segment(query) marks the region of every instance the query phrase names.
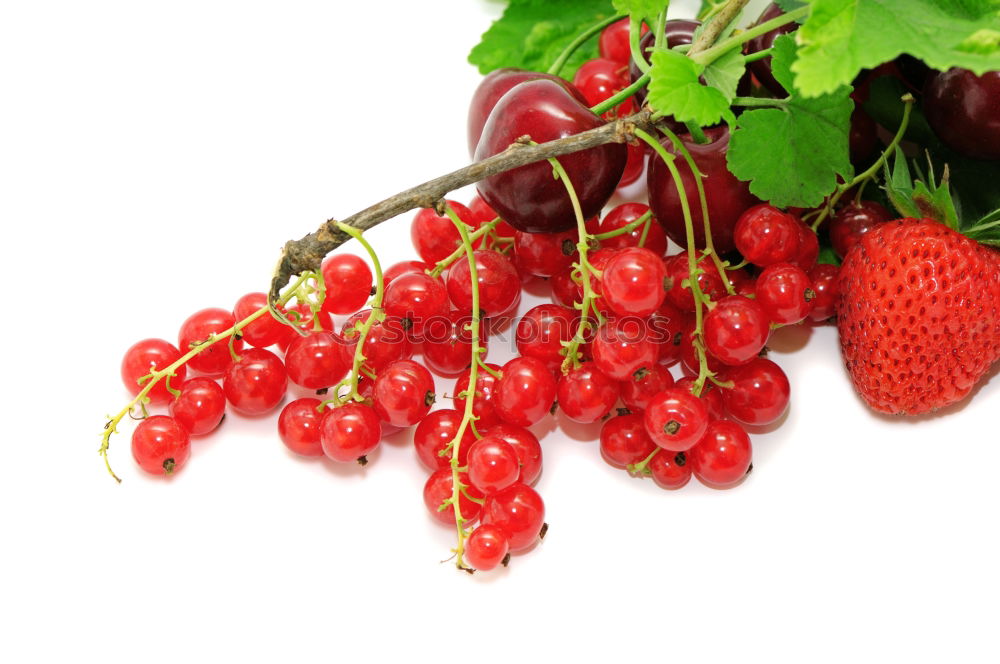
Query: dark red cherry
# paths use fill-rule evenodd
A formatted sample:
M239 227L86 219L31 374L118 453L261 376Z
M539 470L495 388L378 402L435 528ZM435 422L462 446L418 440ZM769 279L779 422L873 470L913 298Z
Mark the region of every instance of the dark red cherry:
M585 100L582 94L565 80L557 76L545 73L523 70L515 68L502 68L493 71L484 77L474 93L470 105L468 120L468 143L470 156L474 154L489 115L503 95L515 86L526 81L543 79L555 82L563 86L583 103Z
M923 109L929 123L937 135L948 147L965 156L977 159L1000 159L1000 71L990 71L979 77L966 69L952 68L935 76L928 81L923 102Z
M743 212L760 201L750 193L748 184L737 180L727 169L726 157L729 141L729 132L726 126L705 130L709 143L699 145L686 135L680 137L703 176L703 183L707 199L714 249L722 255L735 249L733 234L736 223ZM661 158L651 159L648 175L649 202L654 215L660 221L669 238L682 247L687 248L686 231L679 194L673 178ZM700 202L693 175L682 157L674 161L680 174L691 213L696 248L705 248L704 228ZM668 152L676 154L670 141L666 140L664 144Z
M527 135L535 142L541 143L576 134L603 125L603 120L595 115L564 86L549 80L535 80L519 84L500 99L486 124L474 158L481 160L504 151L519 138ZM574 211L564 183L553 177L551 164L544 160L489 177L476 185L483 200L514 228L529 232L553 233L570 229L576 225ZM585 219L597 215L614 192L624 170L628 152L624 144L611 143L558 158L575 188Z
M861 201L857 203L852 202L837 211L831 221L829 229L830 242L837 255L841 258L860 240L861 236L871 230L876 226L889 220L892 216L882 205L873 201Z
M749 63L749 69L760 84L777 97L786 97L787 93L774 77L771 70L771 56ZM798 26L797 22L791 22L749 40L744 47L744 52L748 54L755 53L772 47L775 40L778 36L797 30ZM775 2L768 4L757 20L753 23L751 27L758 25L773 19L785 13Z

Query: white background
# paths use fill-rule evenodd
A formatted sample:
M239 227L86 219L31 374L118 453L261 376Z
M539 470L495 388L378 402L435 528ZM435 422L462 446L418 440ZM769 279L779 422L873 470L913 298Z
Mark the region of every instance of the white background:
M904 421L875 416L857 400L843 372L833 328L784 331L773 354L793 383L793 405L782 427L755 438L755 473L737 489L719 492L696 484L668 493L602 462L594 428L541 426L546 466L539 484L551 529L544 543L502 572L467 576L444 564L454 533L430 521L420 498L425 475L404 433L385 443L366 469L295 459L277 439L274 415L252 420L230 415L217 435L195 442L190 464L169 482L143 475L129 457L130 422L113 442L110 458L125 483L113 483L96 453L105 416L128 402L117 368L124 349L147 335L173 339L184 317L203 306L230 307L245 291L265 290L282 242L467 162L464 115L479 75L464 59L502 5L484 0L380 3L58 2L9 3L0 14L0 217L3 221L3 443L0 658L6 661L354 661L431 656L436 660L667 659L678 661L996 661L1000 571L996 513L1000 460L995 421L1000 385L996 377L968 403L943 416ZM370 233L386 265L409 256L408 215Z

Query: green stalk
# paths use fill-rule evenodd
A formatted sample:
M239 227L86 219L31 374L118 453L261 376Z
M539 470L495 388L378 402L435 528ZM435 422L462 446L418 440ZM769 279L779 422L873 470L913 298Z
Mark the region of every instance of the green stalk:
M448 256L435 264L433 268L426 272L431 276L437 278L452 264L464 255L464 247L460 246ZM484 224L469 235L470 241L474 243L484 236L490 233L501 222L501 217L497 217L492 220Z
M623 13L602 20L595 24L579 35L567 46L552 64L547 73L553 75L558 75L561 69L572 55L580 46L609 25L625 17Z
M806 5L770 20L731 37L691 57L694 61L705 66L711 63L732 49L772 30L792 22L808 14L811 9Z
M590 237L595 240L602 241L630 233L641 225L645 223L651 218L652 214L651 210L647 210L643 215L622 227L615 230L593 235Z
M470 285L472 298L470 332L472 344L469 378L469 392L466 397L462 420L454 438L445 449L451 453L450 464L452 472L453 489L451 498L446 501L454 511L457 535L457 544L454 550L457 568L471 573L472 569L464 564L464 546L469 533L465 527L466 519L462 516L460 508L460 498L466 486L461 482L459 458L461 442L467 427L471 427L476 432L474 422L477 418L473 413L474 396L478 378L478 370L482 362L481 358L484 351L480 345L479 331L480 327L480 297L478 285L478 274L472 242L466 226L446 202L445 212L458 230L462 241L462 248L467 258L470 271Z
M650 75L648 71L634 82L611 97L606 100L601 102L590 109L595 115L600 115L613 108L630 97L647 84L650 79Z

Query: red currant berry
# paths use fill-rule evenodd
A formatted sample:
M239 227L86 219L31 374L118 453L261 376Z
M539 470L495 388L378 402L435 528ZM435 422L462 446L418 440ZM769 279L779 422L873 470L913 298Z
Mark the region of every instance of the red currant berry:
M661 449L659 453L652 457L647 467L657 485L664 489L675 490L684 487L690 480L692 473L692 468L688 461L691 451L676 453Z
M819 243L817 234L807 225L796 217L796 221L799 234L799 245L797 253L789 262L805 271L809 270L816 264L819 253Z
M326 456L335 461L344 463L357 461L363 465L367 462L366 455L370 454L379 444L381 437L381 427L379 417L371 407L354 402L350 402L328 410L320 422L320 436L322 449Z
M772 361L764 358L757 358L748 364L733 368L725 377L732 382L734 387L722 390L725 408L731 417L741 423L749 425L763 426L776 422L784 413L790 400L790 387L787 377L778 365Z
M665 297L664 281L665 271L662 260L652 250L636 247L629 247L617 251L608 261L602 272L602 294L608 306L615 313L621 316L632 315L642 317L649 317L660 307Z
M707 351L727 365L739 365L750 361L760 353L768 338L770 331L768 316L760 305L754 300L738 295L724 297L709 311L704 320L704 339Z
M455 409L442 409L431 412L420 421L414 431L414 445L418 458L430 471L448 467L451 459L451 451L448 447L456 437L464 414ZM458 462L461 467L467 465L468 449L476 439L470 426L465 428L458 451L459 455Z
M683 282L689 279L689 265L687 253L683 253L664 258L665 275L666 299L680 311L689 312L695 312L695 302L690 288ZM707 257L701 257L697 263L697 268L702 271L697 278L699 286L703 294L711 301L717 301L727 294L725 284L715 264Z
M698 396L704 403L708 412L710 420L721 419L725 417L726 413L723 399L722 390L709 381L706 381L703 386ZM684 376L675 383L676 388L684 390L693 393L696 378L692 376Z
M409 331L414 338L422 339L423 329L428 321L446 316L451 309L446 289L440 279L436 279L424 273L408 273L399 276L391 282L385 290L383 303L386 314L402 321L404 329Z
M453 497L453 476L451 468L443 468L433 472L425 484L423 494L425 505L433 518L440 523L454 527L456 526L456 517L453 504L449 502ZM466 485L463 491L459 491L459 507L460 513L466 523L476 520L480 515L482 506L468 497L482 499L482 495L475 487L468 484L468 477L463 475L459 477L461 483Z
M556 397L556 382L548 367L542 361L529 357L518 357L505 364L501 370L502 378L497 381L492 400L497 416L504 422L520 426L529 426L539 421L549 412Z
M403 274L412 273L420 273L432 269L434 265L421 261L409 260L394 263L383 271L383 285L386 286L392 281Z
M636 227L630 232L600 241L603 248L617 249L642 246L661 257L667 250L667 239L662 227L653 216L647 222ZM596 233L601 234L618 230L635 221L649 211L649 206L639 203L624 203L610 210L602 219ZM640 244L645 233L645 241Z
M561 362L563 358L562 352L564 345L572 339L579 324L579 317L576 312L568 307L555 304L541 304L530 309L519 319L515 334L515 340L518 352L521 356L532 357L547 362Z
M610 321L597 330L592 346L594 362L598 369L614 380L623 381L630 379L640 369L649 369L657 363L658 349L647 321L629 317Z
M185 353L197 344L205 341L214 335L225 331L234 326L236 321L232 313L220 308L207 308L192 314L180 327L178 348ZM241 340L230 340L226 339L216 343L203 350L189 360L187 364L193 370L212 377L222 376L233 361L228 345L230 341L233 349L238 355L244 344Z
M570 268L576 259L578 235L575 228L558 233L535 233L515 232L514 251L520 268L535 276L550 277Z
M787 263L778 263L765 268L757 278L756 287L756 301L767 316L772 322L780 324L791 324L801 322L810 313L815 295L810 279L803 269Z
M362 351L365 358L365 366L377 373L390 363L396 360L409 358L413 352L413 343L405 331L403 321L398 318L388 316L382 320L373 324L366 335ZM341 338L344 344L344 356L348 362L352 363L361 329L371 315L371 310L366 309L351 316L345 322L341 332Z
M171 475L182 467L190 456L190 440L188 432L172 418L164 415L154 415L144 419L133 432L131 443L133 457L142 469L152 474Z
M427 369L413 360L404 359L392 362L379 372L374 385L374 410L382 420L398 427L406 427L414 425L426 416L435 400L433 377Z
M691 319L681 336L680 359L681 368L684 375L695 376L700 375L700 359L694 343L695 337L695 323ZM712 354L706 353L705 359L708 371L717 374L724 370L725 366L721 361Z
M223 389L229 402L237 412L247 415L259 415L270 411L282 401L286 392L288 379L285 366L275 354L265 349L253 348L243 352L239 361L229 367L223 381Z
M748 262L763 267L776 263L787 262L797 256L799 245L799 234L798 225L794 217L768 204L759 204L748 209L740 217L734 229L734 241L737 249Z
M476 425L480 430L497 424L501 421L495 410L495 405L493 400L497 383L499 379L491 373L480 368L477 372L477 376L472 413L479 418ZM469 388L469 374L465 373L457 379L454 391L454 398L455 406L459 411L464 411L466 399L464 394ZM500 372L500 365L488 363L485 365L496 372Z
M491 524L501 529L508 537L510 551L517 552L531 547L537 540L544 524L545 508L541 497L534 489L520 482L516 482L506 488L487 497L483 506L481 520L483 524Z
M471 315L452 310L446 318L429 322L424 331L423 352L423 359L428 368L440 376L452 376L466 371L472 360L472 336L469 327L473 321ZM487 349L487 329L481 322L479 328L479 341L482 348ZM481 357L486 358L484 353Z
M658 348L659 354L659 362L668 367L681 359L681 347L685 330L693 324L692 315L681 311L668 301L666 299L657 311L650 319L650 326L653 332L653 338Z
M270 313L266 313L242 328L239 333L244 341L251 346L261 348L284 342L286 344L290 342L295 332L292 328L273 317ZM253 292L245 295L238 300L233 310L234 320L241 321L267 305L267 295L262 292Z
M838 280L840 270L838 266L827 264L818 264L809 271L808 275L812 283L816 298L812 302L812 309L809 315L810 319L816 322L824 322L836 314L836 304L839 297L839 289Z
M618 383L605 375L590 362L588 362L560 377L557 387L557 400L560 408L570 420L583 423L592 423L598 421L610 412L618 401L620 390Z
M669 388L673 387L675 382L670 372L664 365L656 364L638 371L629 378L620 383L622 400L628 409L634 412L640 412L646 409L651 399L657 394Z
M519 297L521 284L520 279L514 267L506 257L494 251L481 250L474 252L476 265L480 313L484 317L503 313L509 309ZM467 260L460 260L453 265L449 271L447 282L448 295L452 303L460 311L467 314L472 312L472 298L470 268Z
M181 384L179 396L169 403L169 411L171 416L192 435L204 435L216 429L224 418L226 398L222 388L215 380L205 377L195 377Z
M358 311L372 295L373 276L370 268L362 258L351 254L336 254L324 260L321 268L325 290L323 310L331 314L346 315Z
M500 423L485 430L479 429L484 435L502 439L513 447L518 456L520 468L519 481L531 485L537 481L542 469L542 449L538 439L530 430L518 426Z
M157 369L163 370L181 358L181 352L174 346L163 339L146 339L136 343L126 351L121 364L121 377L127 389L134 397L143 389L145 381L140 382L142 378ZM163 377L147 394L152 404L165 404L174 398L167 389L167 378ZM182 384L186 375L186 365L181 365L176 370L174 376L170 377L171 386L175 388Z
M746 476L751 464L752 450L750 438L738 423L728 420L717 420L710 423L703 438L688 453L689 461L694 474L705 485L715 488L728 488L737 484Z
M288 377L293 383L309 389L320 389L332 386L342 379L352 367L352 361L345 351L347 347L343 339L332 332L319 331L305 336L297 335L290 345L285 356L285 363Z
M518 457L513 447L501 438L487 436L472 444L468 453L467 470L470 483L485 494L489 495L509 486L517 480L520 473L520 466Z
M299 455L311 457L318 457L324 454L321 442L320 426L324 413L319 413L320 400L313 398L301 398L288 403L282 410L278 419L278 431L281 439L287 448Z
M461 244L461 237L450 218L446 216L438 215L434 209L424 208L415 215L411 224L411 239L414 247L423 262L433 264L446 258L454 252ZM478 224L474 223L475 216L467 207L459 203L448 200L446 202L463 222L469 226L469 232L473 231Z
M509 548L506 533L497 526L482 524L475 528L470 534L465 544L465 557L469 564L478 571L489 571L497 567L506 558Z
M653 452L657 447L645 430L642 416L638 414L627 414L614 417L606 421L602 427L600 435L600 448L604 459L610 464L617 467L624 467L641 462Z
M675 451L684 451L695 445L704 433L708 423L708 412L704 403L688 391L675 387L662 392L652 398L644 414L644 422L647 432L654 443L667 450Z

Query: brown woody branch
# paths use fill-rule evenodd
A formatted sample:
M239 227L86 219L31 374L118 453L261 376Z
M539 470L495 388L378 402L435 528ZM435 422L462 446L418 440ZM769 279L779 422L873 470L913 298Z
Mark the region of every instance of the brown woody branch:
M621 143L633 140L633 130L638 127L648 131L652 128L649 110L644 110L633 115L585 132L546 143L531 145L527 138L511 145L503 152L399 193L343 220L345 224L364 231L411 209L435 207L447 193L499 173L550 158L572 153L614 142ZM316 231L298 240L291 240L286 243L272 281L269 297L272 303L276 302L281 290L293 277L307 271L316 271L327 254L349 240L350 236L338 229L336 219L330 219Z

